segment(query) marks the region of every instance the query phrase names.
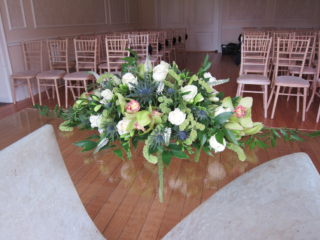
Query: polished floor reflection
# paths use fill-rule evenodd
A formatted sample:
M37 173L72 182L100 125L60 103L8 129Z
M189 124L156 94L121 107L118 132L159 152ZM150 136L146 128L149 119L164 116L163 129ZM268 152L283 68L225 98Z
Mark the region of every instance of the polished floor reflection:
M46 124L53 125L61 152L70 175L87 212L103 235L108 239L160 239L182 219L200 204L221 188L245 172L273 158L296 152L306 152L311 158L316 167L320 172L320 138L307 138L305 142L286 142L279 140L276 148L266 150L256 149L252 151L245 149L248 158L246 162L240 162L235 154L227 150L210 158L203 152L198 163L174 158L169 168L164 174L164 202L160 203L158 197L158 174L156 165L151 164L144 159L141 151L143 146L140 144L131 161L123 161L110 152L100 156L94 156L90 153L80 153L80 149L72 144L93 134L93 131L81 131L76 129L72 132L61 132L58 127L62 120L40 116L34 109L27 109L1 121L0 122L0 149L4 148L37 129Z

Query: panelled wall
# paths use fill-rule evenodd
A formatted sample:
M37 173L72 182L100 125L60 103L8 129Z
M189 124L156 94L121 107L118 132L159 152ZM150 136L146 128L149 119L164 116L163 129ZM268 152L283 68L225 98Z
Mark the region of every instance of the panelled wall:
M237 42L238 37L241 32L241 27L249 27L253 26L262 27L319 27L320 23L320 0L223 0L223 15L221 39L222 43Z
M49 0L0 0L0 7L5 36L12 68L13 72L24 70L23 54L22 52L21 41L36 40L43 40L57 37L104 32L109 30L130 29L137 29L141 28L141 11L140 0ZM27 97L27 91L23 87L16 90L17 94L17 99L21 100ZM45 42L43 42L44 70L49 70L48 55L47 57ZM9 83L9 79L4 79L0 78L0 83L2 86ZM33 89L36 94L37 89Z

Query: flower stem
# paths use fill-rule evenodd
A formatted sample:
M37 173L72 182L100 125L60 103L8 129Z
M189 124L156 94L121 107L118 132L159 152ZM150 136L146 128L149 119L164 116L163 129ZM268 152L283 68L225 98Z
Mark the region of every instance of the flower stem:
M197 162L199 161L200 154L201 152L201 148L198 150L196 150L196 154L195 155L194 161Z
M158 166L159 182L159 194L160 202L163 202L163 165L162 156L162 152L158 151L157 154L158 162Z

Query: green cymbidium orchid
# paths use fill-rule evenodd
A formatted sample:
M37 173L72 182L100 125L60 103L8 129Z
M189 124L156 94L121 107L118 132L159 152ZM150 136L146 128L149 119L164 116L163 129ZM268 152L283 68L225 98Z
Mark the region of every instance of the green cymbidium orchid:
M233 105L231 97L227 97L223 99L222 103L222 107L229 108L236 113L230 117L229 122L228 121L225 125L225 129L226 128L235 132L237 132L234 134L239 136L239 138L243 135L250 135L255 134L260 131L263 127L263 124L258 122L253 123L252 119L251 110L253 99L250 97L244 97L246 98L239 97L236 102L236 106Z

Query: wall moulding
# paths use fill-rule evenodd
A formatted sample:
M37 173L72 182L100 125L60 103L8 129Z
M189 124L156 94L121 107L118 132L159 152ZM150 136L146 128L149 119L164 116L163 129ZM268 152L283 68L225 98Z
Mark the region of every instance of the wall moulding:
M274 11L274 21L287 21L308 20L315 20L316 18L316 11L318 8L318 0L303 0L305 1L297 0L274 0L276 1Z
M10 30L23 29L27 28L25 17L24 8L22 0L5 0L5 4L8 21L9 27Z
M128 23L141 23L141 0L127 0L127 5L128 19Z
M246 21L266 21L267 19L268 0L229 0L228 3L228 15L227 19L231 22L235 21L239 22Z
M108 0L109 16L110 25L111 24L125 24L128 22L127 19L127 1L125 0Z
M62 0L31 0L31 4L34 23L35 28L65 27L76 26L104 25L108 23L107 21L106 0L95 0L95 4L92 4L92 1L88 0L83 0L79 6L79 0L70 0L66 1Z
M214 1L212 0L195 0L197 1L195 5L194 12L195 19L194 23L197 24L205 25L209 25L213 24L214 20L214 16L212 13L214 10Z

